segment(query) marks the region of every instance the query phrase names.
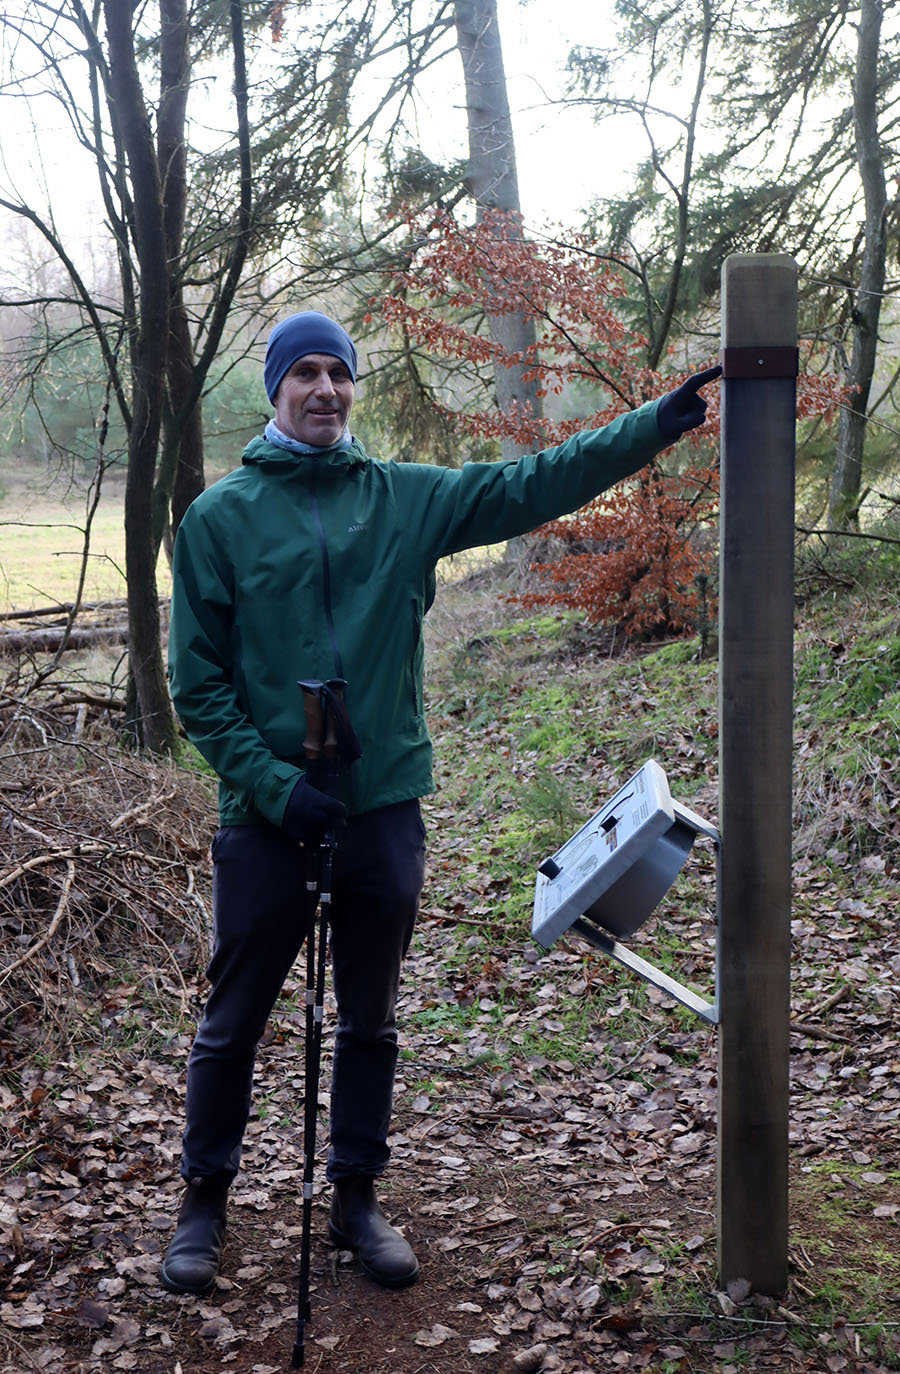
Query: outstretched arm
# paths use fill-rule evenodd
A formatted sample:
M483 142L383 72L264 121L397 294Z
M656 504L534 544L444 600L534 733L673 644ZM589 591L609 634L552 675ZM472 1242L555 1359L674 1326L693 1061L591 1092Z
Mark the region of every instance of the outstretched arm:
M668 395L622 415L602 429L582 431L555 448L500 463L468 463L458 470L430 468L425 481L431 492L424 506L422 502L422 470L397 473L398 486L408 478L416 505L414 517L423 535L423 545L439 557L467 547L500 541L525 532L584 505L596 495L639 470L658 453L705 419L706 403L698 391L722 372L719 366L698 373Z

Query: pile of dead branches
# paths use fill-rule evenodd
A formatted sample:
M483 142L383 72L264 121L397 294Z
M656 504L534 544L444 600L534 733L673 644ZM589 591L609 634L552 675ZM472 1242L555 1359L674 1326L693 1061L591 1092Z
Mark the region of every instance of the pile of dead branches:
M68 1009L94 1000L110 980L137 982L177 1010L187 1010L189 991L208 956L210 896L209 840L215 823L213 780L122 751L102 701L61 701L58 693L0 694L0 1009L7 1027L64 1019Z

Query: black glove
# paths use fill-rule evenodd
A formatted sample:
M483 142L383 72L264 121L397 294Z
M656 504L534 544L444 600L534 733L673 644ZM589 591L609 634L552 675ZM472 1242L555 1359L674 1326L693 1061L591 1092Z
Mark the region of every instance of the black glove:
M346 818L347 810L343 803L312 786L304 777L296 783L288 801L282 822L282 828L294 839L304 844L318 844L326 832Z
M657 422L662 437L667 445L676 442L684 433L701 425L706 417L707 403L698 393L701 388L722 374L722 366L715 366L694 375L676 389L662 398L657 410Z

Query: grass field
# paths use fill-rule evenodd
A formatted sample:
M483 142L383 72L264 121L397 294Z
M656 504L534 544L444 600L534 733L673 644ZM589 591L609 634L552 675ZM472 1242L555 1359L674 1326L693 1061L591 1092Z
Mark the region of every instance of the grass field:
M85 492L71 486L65 478L48 479L22 475L0 464L0 615L59 603L71 603L76 593L84 546ZM124 479L108 480L93 522L87 572L82 600L88 603L125 597ZM466 552L443 561L439 574L440 581L456 581L474 569L503 556L503 545ZM161 556L157 574L159 595L168 596L172 584L167 560Z
M83 554L86 511L84 488L72 484L66 475L21 473L6 465L0 469L0 614L72 601L76 593ZM109 478L93 521L83 600L90 602L125 597L124 480ZM169 594L169 568L162 558L159 569L159 593Z

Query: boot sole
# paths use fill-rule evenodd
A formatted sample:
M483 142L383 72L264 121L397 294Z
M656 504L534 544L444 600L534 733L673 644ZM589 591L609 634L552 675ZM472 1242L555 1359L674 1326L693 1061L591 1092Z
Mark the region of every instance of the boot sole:
M391 1289L400 1289L410 1286L416 1282L419 1276L420 1268L417 1260L415 1269L408 1274L401 1276L385 1276L367 1265L349 1239L335 1227L333 1223L329 1222L329 1239L337 1248L351 1251L356 1255L363 1273L372 1281L383 1287Z
M167 1274L163 1266L160 1272L162 1286L169 1291L180 1296L205 1296L213 1292L216 1286L216 1276L203 1286L187 1286L171 1279Z

